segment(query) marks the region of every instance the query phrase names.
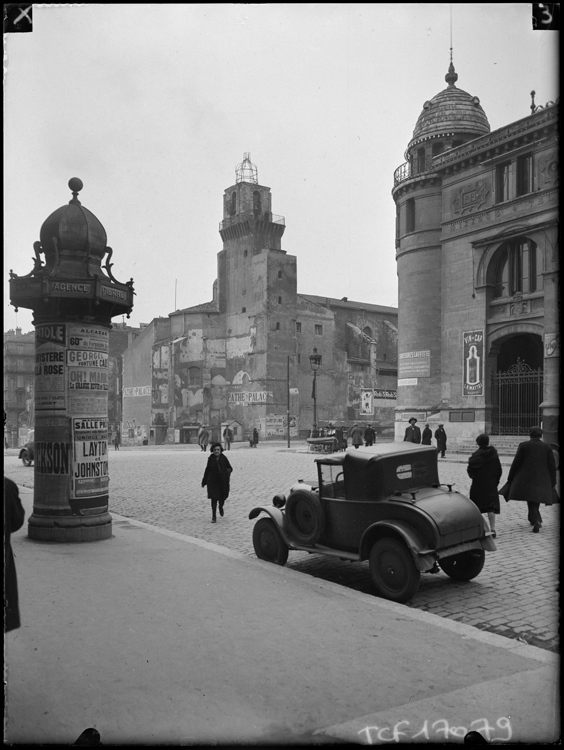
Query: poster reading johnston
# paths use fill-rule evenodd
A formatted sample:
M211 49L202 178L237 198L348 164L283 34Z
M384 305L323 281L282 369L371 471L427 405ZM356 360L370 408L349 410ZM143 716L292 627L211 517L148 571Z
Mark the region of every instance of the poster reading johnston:
M483 330L463 332L463 343L464 395L483 395L483 378L484 332Z
M107 438L108 423L107 418L99 419L88 417L72 417L73 441L73 467L71 493L72 499L79 499L90 498L108 494L109 475L108 471Z

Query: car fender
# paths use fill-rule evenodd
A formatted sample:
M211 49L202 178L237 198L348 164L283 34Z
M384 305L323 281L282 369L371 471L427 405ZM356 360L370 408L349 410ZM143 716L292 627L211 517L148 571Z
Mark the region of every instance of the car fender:
M21 448L19 454L18 458L21 459L24 454L24 453L28 453L27 448L23 447L25 448Z
M429 570L434 566L436 559L433 553L424 542L417 532L408 524L404 522L396 520L379 521L366 529L362 536L359 548L360 560L368 559L372 545L378 539L387 536L398 537L402 539L411 553L418 568L424 572Z
M287 531L285 516L281 509L274 506L257 506L250 511L249 518L251 520L255 519L262 511L268 514L276 524L281 535L286 544L291 545L292 543Z

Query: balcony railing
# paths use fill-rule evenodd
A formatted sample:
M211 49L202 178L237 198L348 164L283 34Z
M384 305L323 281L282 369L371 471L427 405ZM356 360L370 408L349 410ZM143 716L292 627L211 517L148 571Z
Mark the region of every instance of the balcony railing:
M285 217L268 212L255 213L251 211L246 212L229 217L220 222L219 227L220 231L246 219L252 219L261 220L266 222L285 226Z
M433 167L433 156L423 158L414 158L412 162L406 162L396 169L394 173L394 187L406 180L417 176L424 173L432 171Z

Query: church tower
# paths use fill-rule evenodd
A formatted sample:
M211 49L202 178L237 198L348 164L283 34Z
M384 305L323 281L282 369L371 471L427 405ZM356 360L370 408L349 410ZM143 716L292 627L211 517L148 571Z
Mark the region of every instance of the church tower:
M262 434L268 433L268 424L285 413L287 408L286 375L288 356L295 353L296 306L297 300L297 274L296 257L281 249L281 240L285 230L285 218L272 213L271 188L259 184L256 166L251 162L249 153L245 153L242 162L236 167L236 182L223 192L223 218L219 230L224 245L218 256L217 299L218 309L224 320L226 348L226 380L245 393L246 402L230 401L228 415L247 427L260 425Z
M456 87L458 76L451 61L446 77L447 87L424 104L405 154L406 161L394 173L393 197L396 204L396 254L399 291L398 379L397 420L403 420L418 412L437 413L442 402L450 396L441 389L441 343L444 323L442 312L443 263L441 238L442 206L442 179L434 169L434 159L444 152L490 132L489 124L478 98ZM396 422L396 439L403 437L403 424Z

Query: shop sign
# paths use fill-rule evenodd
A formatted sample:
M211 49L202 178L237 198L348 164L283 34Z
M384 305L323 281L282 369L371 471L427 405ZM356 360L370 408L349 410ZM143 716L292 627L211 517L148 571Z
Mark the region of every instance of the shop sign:
M123 389L123 396L126 397L147 396L151 396L152 391L151 386L136 386L134 387L127 387Z
M238 392L229 392L227 395L227 403L233 404L266 403L268 398L273 398L273 392L263 391L240 391Z
M430 377L430 350L415 351L400 353L398 359L398 378L405 379L423 377Z

